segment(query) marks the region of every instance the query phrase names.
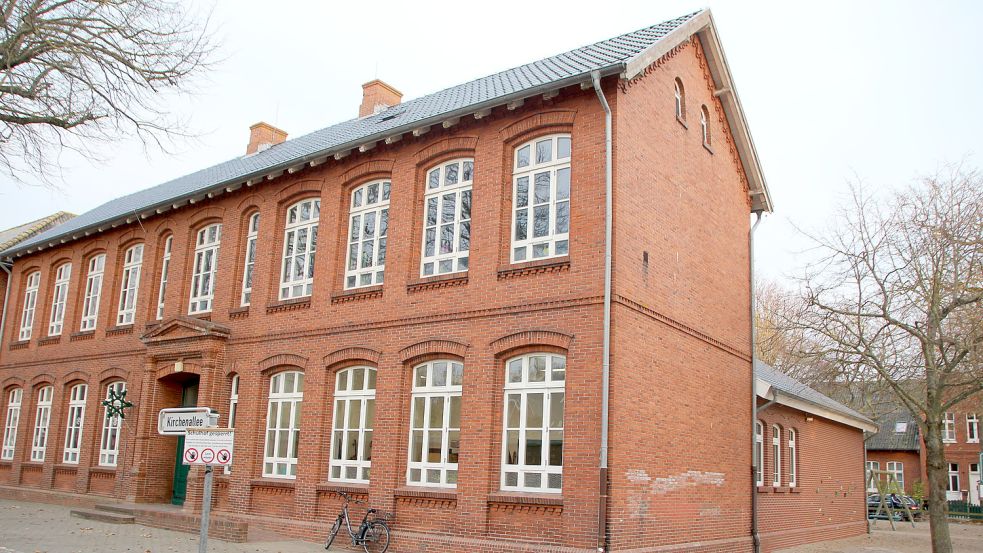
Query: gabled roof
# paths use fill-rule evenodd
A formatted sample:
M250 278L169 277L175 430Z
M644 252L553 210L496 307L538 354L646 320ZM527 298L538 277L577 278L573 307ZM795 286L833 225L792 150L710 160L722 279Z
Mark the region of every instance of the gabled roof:
M60 211L53 214L37 220L8 229L0 231L0 251L10 248L34 236L69 220L76 216L75 215L64 211Z
M919 451L920 447L919 427L916 420L910 414L905 413L885 416L878 420L878 432L866 440L866 446L868 450ZM898 423L904 423L904 431L898 432Z
M697 12L462 84L393 106L373 115L340 123L282 143L255 154L236 158L162 184L111 201L79 216L68 224L0 252L0 258L10 258L152 216L204 199L323 163L331 157L340 159L352 151L366 151L379 142L398 140L403 133L423 133L431 126L453 122L461 116L483 116L492 108L505 105L514 106L522 100L569 86L588 82L593 71L601 76L618 75L626 79L634 78L659 57L696 33L704 43L708 62L749 181L754 210L772 211L771 202L709 10Z
M873 420L850 408L826 396L791 377L756 359L754 365L756 383L756 390L758 397L797 409L812 414L870 432L877 431L877 426Z

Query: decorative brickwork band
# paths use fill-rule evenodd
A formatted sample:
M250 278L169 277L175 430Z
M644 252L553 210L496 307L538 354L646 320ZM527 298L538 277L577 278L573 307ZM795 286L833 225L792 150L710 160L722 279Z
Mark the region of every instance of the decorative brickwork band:
M368 348L360 347L351 347L338 350L327 355L323 359L324 366L328 367L332 367L344 362L367 361L377 366L381 356L380 352Z
M453 152L474 152L478 141L478 137L452 137L440 140L420 150L413 156L413 160L416 165L420 165L428 162L436 157Z
M573 124L577 112L570 110L555 110L536 113L502 128L499 132L504 141L509 142L516 140L529 134L547 128L559 128L565 130L569 130Z
M307 368L308 359L299 355L286 353L282 353L268 357L258 363L262 373L266 374L279 367L286 366L293 366L303 369Z
M417 358L428 355L445 354L449 354L460 358L464 358L468 345L453 341L447 340L428 340L404 348L399 352L400 358L403 363L407 363Z
M536 330L531 330L512 334L498 339L490 343L490 347L496 356L500 356L518 348L529 346L539 346L546 345L568 350L573 340L573 336L554 331Z

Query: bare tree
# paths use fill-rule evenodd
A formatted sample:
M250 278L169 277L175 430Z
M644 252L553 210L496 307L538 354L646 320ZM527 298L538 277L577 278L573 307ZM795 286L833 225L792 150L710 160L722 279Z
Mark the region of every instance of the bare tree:
M92 155L92 145L135 135L145 142L163 146L162 141L184 134L187 126L167 111L167 93L188 92L192 78L208 66L214 51L206 19L189 12L180 0L0 0L2 24L0 31L0 166L17 180L27 173L46 181L63 150L70 149Z
M918 421L925 441L932 545L934 553L950 553L952 549L946 517L946 470L942 438L943 413L983 391L983 179L979 173L956 167L878 202L856 187L851 201L828 233L812 236L822 257L810 266L804 279L804 307L785 323L806 335L807 352L859 380L883 381Z

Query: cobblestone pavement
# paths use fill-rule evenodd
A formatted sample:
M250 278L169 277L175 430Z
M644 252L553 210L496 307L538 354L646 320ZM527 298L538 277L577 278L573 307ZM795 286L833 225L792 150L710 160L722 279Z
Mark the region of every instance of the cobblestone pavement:
M111 524L71 517L69 507L47 504L0 500L0 553L195 553L198 549L198 535L147 527L137 524ZM307 553L324 552L323 545L296 541L271 541L240 543L228 543L211 538L208 545L208 553Z
M889 521L877 521L872 534L851 538L815 543L783 550L782 553L923 553L931 551L928 522L918 522L915 529L908 523L897 523L897 530L892 532ZM978 553L983 550L983 524L949 523L954 553Z

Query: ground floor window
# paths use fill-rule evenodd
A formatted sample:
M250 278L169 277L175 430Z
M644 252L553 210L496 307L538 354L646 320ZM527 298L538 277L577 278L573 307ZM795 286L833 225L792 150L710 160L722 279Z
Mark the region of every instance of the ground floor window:
M877 492L877 482L879 477L875 471L880 471L880 466L878 461L866 461L866 470L867 492Z
M949 463L948 466L947 492L954 493L958 493L960 490L958 464L954 463Z
M892 461L887 463L886 470L894 476L894 480L896 480L899 491L903 493L904 489L904 482L903 463L901 462Z
M63 462L67 464L78 464L79 460L85 412L85 405L87 393L87 384L77 384L71 388L66 432L63 454Z
M300 431L301 405L304 387L304 373L297 371L286 371L273 376L270 381L270 386L263 476L281 478L295 478L298 454Z
M372 443L375 409L376 369L369 367L351 367L339 371L336 376L333 423L329 480L342 482L365 483L369 481L371 469Z
M546 492L560 492L562 488L566 360L564 356L544 354L529 354L509 360L506 364L504 408L503 465L501 485L503 490Z
M113 467L117 466L119 451L119 437L122 420L118 415L109 415L108 408L104 408L104 413L100 447L99 466ZM108 385L105 400L110 401L112 394L117 396L126 389L126 383L122 381L117 381Z
M457 483L460 440L461 399L463 379L463 363L441 360L422 364L414 368L413 390L411 404L410 445L407 478L407 484L447 487L455 487Z

